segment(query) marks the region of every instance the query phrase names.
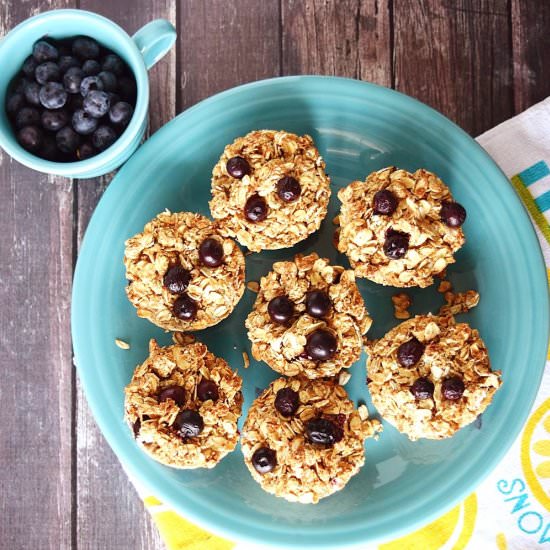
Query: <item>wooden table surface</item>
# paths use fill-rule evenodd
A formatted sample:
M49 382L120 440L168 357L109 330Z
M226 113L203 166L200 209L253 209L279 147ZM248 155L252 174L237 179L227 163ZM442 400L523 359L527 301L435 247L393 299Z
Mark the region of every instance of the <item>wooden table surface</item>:
M1 0L0 5L0 37L31 14L54 8L79 8L98 12L116 21L131 34L153 18L167 18L178 29L178 44L150 71L151 91L150 129L151 133L179 113L209 95L242 83L275 76L312 73L353 77L389 86L416 97L445 114L475 136L550 95L550 0L189 0L178 2L167 0ZM80 181L42 175L23 167L0 151L0 315L0 549L151 549L164 547L142 504L94 422L73 367L70 331L71 280L79 246L89 218L112 176Z

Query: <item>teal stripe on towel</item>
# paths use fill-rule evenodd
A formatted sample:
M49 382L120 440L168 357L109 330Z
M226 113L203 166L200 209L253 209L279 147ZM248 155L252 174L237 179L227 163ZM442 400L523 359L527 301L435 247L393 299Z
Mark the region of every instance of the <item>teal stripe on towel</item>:
M544 193L535 199L535 202L542 213L550 209L550 190L549 190Z
M525 186L528 186L536 182L546 176L550 175L550 170L548 166L545 161L540 161L528 168L518 174Z

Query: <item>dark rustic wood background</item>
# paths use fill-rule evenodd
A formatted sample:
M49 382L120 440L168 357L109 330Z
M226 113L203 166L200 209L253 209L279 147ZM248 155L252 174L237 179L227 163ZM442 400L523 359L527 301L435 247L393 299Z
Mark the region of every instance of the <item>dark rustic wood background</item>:
M150 72L151 88L150 132L154 131L181 111L208 96L241 83L282 75L312 73L353 77L396 88L435 107L475 136L550 95L550 0L189 0L178 2L171 0L0 0L0 37L31 14L54 8L74 7L98 12L116 21L131 34L153 18L166 18L176 26L179 40L171 52ZM42 175L21 166L0 151L0 411L0 549L146 549L163 548L150 518L92 419L73 367L70 331L71 280L79 245L92 211L112 177L76 181Z

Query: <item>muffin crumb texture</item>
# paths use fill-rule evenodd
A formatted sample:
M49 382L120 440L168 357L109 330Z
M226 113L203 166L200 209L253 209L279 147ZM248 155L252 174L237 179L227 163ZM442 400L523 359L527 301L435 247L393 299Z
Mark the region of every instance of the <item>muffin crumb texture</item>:
M277 249L290 247L303 240L318 229L326 215L330 194L330 181L325 172L325 164L309 135L299 136L284 131L258 130L239 138L226 147L212 174L212 198L210 208L212 216L220 222L221 229L226 236L233 237L252 251L256 252L266 249Z
M373 403L383 418L414 440L421 438L440 439L452 436L456 431L474 421L489 405L495 392L501 385L500 372L491 370L488 352L477 330L464 323L456 323L452 316L437 316L427 315L415 317L402 323L390 331L381 339L367 343L369 357L367 365L368 385Z
M313 253L306 256L297 255L293 261L274 262L271 272L261 279L259 291L254 306L245 323L252 346L252 356L259 361L265 361L272 369L287 376L302 374L310 378L316 378L336 375L343 369L349 368L360 356L363 346L362 337L368 330L372 322L356 284L353 271L329 264L328 260ZM283 317L277 317L278 312L272 306L282 299L286 300L286 308L279 312ZM334 349L328 349L322 337L329 340ZM314 358L307 351L318 353ZM316 336L319 347L314 346Z
M199 214L185 212L173 213L165 211L144 226L144 230L126 241L124 262L129 283L126 289L129 300L137 309L138 316L146 318L161 328L181 332L198 330L212 326L229 316L242 296L245 288L245 265L244 256L234 241L221 235L216 224ZM220 257L214 257L211 245Z
M433 278L455 261L453 254L465 243L464 234L460 227L466 215L462 207L454 202L448 187L434 174L422 169L412 173L393 167L389 167L370 174L365 181L355 181L339 191L338 196L342 204L339 219L340 228L336 240L338 250L346 254L358 277L365 277L379 284L400 287L427 287L433 283Z
M227 454L235 449L239 435L236 423L241 413L242 400L241 387L242 381L223 359L216 357L201 343L160 347L154 339L150 341L150 354L143 364L137 367L131 381L125 389L125 417L141 447L154 459L166 465L178 468L212 468ZM184 419L189 410L196 416L188 415L192 421ZM192 423L198 413L198 427ZM198 434L190 433L196 426Z
M412 298L407 294L402 292L392 295L392 301L394 308L394 317L402 320L411 318L411 316L408 310L412 304Z
M254 402L250 408L242 433L241 444L246 464L254 479L268 492L293 502L313 503L344 488L350 478L358 472L365 460L364 440L372 437L382 429L378 420L370 420L355 409L345 390L333 380L312 380L302 377L291 378L281 378L273 382ZM293 415L284 417L277 407L281 391L297 395ZM255 453L266 448L269 452L270 460L265 469L263 464L255 464ZM327 428L333 431L335 441L327 444L311 442L325 436ZM315 425L323 428L313 431Z
M440 285L440 291L443 295L446 303L440 308L439 313L442 316L453 316L462 313L466 313L478 305L480 298L479 293L474 290L470 290L463 292L453 292L451 284L447 281L443 281ZM447 285L443 283L449 283Z

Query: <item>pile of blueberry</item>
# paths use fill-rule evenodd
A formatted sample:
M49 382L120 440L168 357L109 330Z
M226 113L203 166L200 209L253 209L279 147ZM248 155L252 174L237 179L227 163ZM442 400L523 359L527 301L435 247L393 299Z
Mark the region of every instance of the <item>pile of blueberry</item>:
M124 130L132 117L137 95L135 78L126 63L117 55L102 46L92 38L80 36L61 40L41 39L34 44L32 54L24 61L21 71L11 84L6 99L5 107L19 143L28 151L47 160L62 162L70 162L87 159L108 148Z

